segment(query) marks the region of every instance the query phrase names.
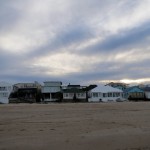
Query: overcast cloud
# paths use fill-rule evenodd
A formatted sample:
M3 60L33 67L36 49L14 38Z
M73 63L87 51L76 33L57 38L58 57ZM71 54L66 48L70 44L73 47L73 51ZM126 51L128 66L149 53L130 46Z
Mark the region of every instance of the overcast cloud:
M61 81L65 84L69 83L76 84L84 84L104 82L115 81L150 81L150 58L150 8L149 10L150 0L122 0L75 0L12 0L1 0L0 3L0 72L0 80L10 82L32 82L36 80L40 82L47 80L56 80Z

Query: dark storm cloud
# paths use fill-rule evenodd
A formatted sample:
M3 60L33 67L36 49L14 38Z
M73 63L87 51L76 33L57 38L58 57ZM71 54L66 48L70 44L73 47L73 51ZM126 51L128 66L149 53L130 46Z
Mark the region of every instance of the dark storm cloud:
M116 34L111 35L107 36L104 40L97 44L91 46L85 49L84 52L85 53L89 54L90 53L94 53L92 54L99 53L105 53L112 52L116 50L122 51L123 49L128 48L135 48L139 46L141 43L141 45L145 44L148 45L149 41L149 39L147 39L150 35L150 25L149 27L150 21L139 26L128 30L128 29L121 31Z
M87 55L93 54L94 55L98 53L112 53L115 51L121 51L125 49L130 50L128 49L140 47L140 45L147 45L149 44L149 40L148 38L150 35L150 25L149 27L150 22L147 22L139 26L128 30L128 29L121 31L116 34L110 35L107 36L104 40L97 44L97 43L91 46L85 48L84 50L78 51L77 52L75 48L70 52L75 53L77 53ZM71 45L72 44L80 42L83 42L93 37L94 37L94 35L91 30L91 29L86 26L82 25L84 26L80 26L66 27L66 30L63 31L59 33L57 33L56 38L51 41L42 47L41 47L34 51L32 55L35 55L33 56L40 55L44 55L50 53L54 53L58 52L60 48L64 48ZM31 54L29 54L30 55L31 57Z

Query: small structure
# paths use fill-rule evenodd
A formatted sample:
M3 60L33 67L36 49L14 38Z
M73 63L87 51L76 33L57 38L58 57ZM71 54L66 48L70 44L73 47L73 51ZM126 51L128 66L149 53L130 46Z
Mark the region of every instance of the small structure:
M61 95L61 88L62 82L58 81L45 81L44 84L44 86L42 86L42 94L44 102L53 102L60 101L62 96Z
M41 102L41 85L37 82L33 82L35 83L20 83L16 84L13 86L13 90L11 94L10 95L9 99L9 103L30 103Z
M12 90L12 84L5 82L0 82L0 103L8 103L9 99L8 101L8 98Z
M99 86L93 89L91 93L91 97L89 98L89 102L107 102L114 101L112 102L120 101L124 101L125 99L123 97L123 91L119 89L115 88L114 88L110 86L99 85Z
M146 100L150 100L150 87L148 86L144 88L143 89L145 93L145 98Z
M133 100L144 100L145 99L145 95L144 90L140 88L137 86L133 86L131 87L130 87L125 90L124 91L124 95L126 99Z

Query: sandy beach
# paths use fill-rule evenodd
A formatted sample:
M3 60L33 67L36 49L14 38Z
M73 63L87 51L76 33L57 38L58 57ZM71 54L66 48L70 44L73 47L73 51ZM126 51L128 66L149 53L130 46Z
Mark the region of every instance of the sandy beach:
M122 102L120 103L77 103L55 104L14 104L0 105L0 150L44 150L150 150L150 102Z

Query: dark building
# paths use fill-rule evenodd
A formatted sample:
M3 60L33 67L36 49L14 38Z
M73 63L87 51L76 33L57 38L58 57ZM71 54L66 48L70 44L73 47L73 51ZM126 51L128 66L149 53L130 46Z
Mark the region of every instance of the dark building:
M9 98L9 103L32 103L41 102L42 97L41 96L41 85L39 83L35 82L36 83L20 83L16 84L13 86L13 90L10 95Z

